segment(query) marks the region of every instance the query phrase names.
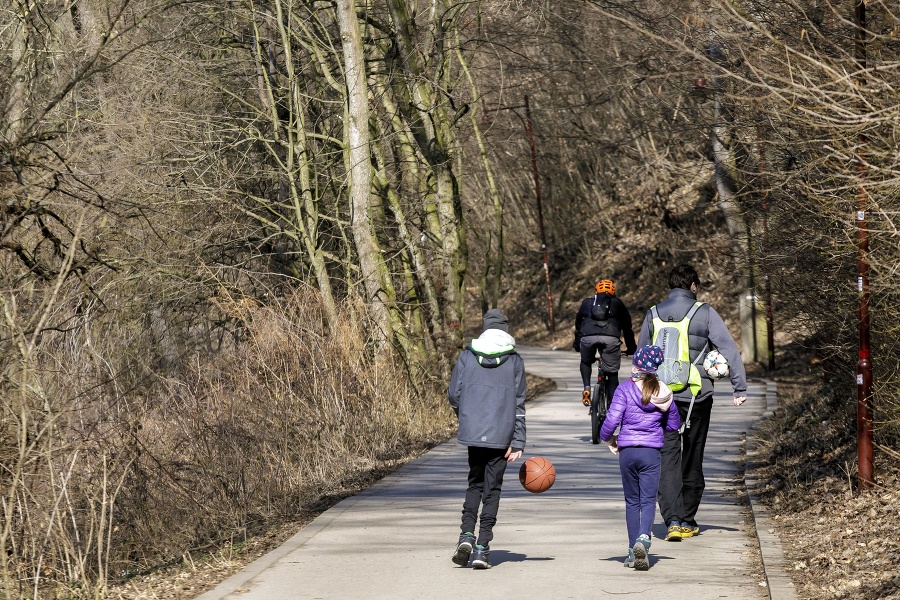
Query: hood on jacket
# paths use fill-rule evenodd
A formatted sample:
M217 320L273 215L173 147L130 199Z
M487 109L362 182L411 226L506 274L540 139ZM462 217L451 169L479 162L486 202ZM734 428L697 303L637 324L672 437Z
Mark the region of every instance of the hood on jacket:
M659 391L650 397L650 401L646 404L641 402L641 397L644 392L644 379L641 377L636 378L632 375L632 380L637 390L637 395L634 400L635 404L639 405L645 412L650 412L656 410L666 412L672 403L673 396L672 392L666 384L661 381L659 383Z
M508 318L500 310L495 308L487 311L483 317L483 331L490 329L498 329L507 333L509 333L509 329Z
M673 393L664 382L659 381L659 392L655 395L651 396L650 403L646 407L648 408L655 407L663 412L667 411L673 400ZM643 385L644 381L638 378L635 382L639 390L643 393Z
M487 329L477 338L473 339L469 347L472 352L477 358L480 365L484 367L491 368L498 366L504 363L511 354L515 352L515 341L513 337L506 332L499 329Z

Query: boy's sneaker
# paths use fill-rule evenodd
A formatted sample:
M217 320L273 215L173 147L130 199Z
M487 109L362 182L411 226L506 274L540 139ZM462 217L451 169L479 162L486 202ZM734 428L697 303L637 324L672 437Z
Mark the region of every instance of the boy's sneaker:
M646 534L642 534L638 536L637 541L641 543L648 551L652 543L650 537Z
M636 559L634 551L632 548L629 548L627 556L622 565L627 568L634 568Z
M647 571L649 568L649 562L647 548L645 545L643 540L639 539L635 543L631 551L633 558L633 568L637 571ZM649 538L645 541L649 542Z
M694 521L683 521L681 525L683 533L683 537L686 538L692 537L698 535L700 530L698 524Z
M591 402L591 392L588 388L583 391L582 397L582 401L584 406L590 406Z
M683 533L683 529L678 521L673 520L669 522L665 539L667 541L681 541L684 536Z
M480 545L475 545L472 557L472 565L473 569L488 569L492 567L489 561L489 547Z
M452 561L456 564L463 567L467 566L469 559L474 547L476 539L473 534L465 533L461 534L453 556Z

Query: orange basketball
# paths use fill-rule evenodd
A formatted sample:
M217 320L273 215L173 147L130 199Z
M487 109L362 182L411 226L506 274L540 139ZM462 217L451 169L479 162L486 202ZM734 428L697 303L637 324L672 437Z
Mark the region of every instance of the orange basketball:
M526 490L533 493L541 493L549 489L555 481L556 475L555 467L550 461L542 457L533 457L526 460L521 466L519 472L519 478L521 483Z

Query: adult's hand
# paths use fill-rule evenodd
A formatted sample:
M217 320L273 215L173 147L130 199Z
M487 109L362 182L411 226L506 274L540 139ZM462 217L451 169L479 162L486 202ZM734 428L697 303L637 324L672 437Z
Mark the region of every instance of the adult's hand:
M747 399L747 397L743 395L735 395L733 399L734 406L738 407L742 405Z
M513 451L512 447L508 447L508 448L505 454L505 457L509 463L513 462L522 456L522 451L520 450Z

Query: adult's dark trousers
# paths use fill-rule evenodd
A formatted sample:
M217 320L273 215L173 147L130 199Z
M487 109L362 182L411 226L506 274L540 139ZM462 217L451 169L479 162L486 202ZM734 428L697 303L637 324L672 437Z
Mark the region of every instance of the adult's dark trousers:
M487 546L493 538L493 528L496 523L504 474L507 466L506 449L489 448L468 446L468 461L469 467L468 486L462 512L461 532L474 532L477 520L480 528L477 538L477 544ZM482 506L479 518L479 505Z
M695 402L690 417L690 425L681 435L677 432L665 432L664 445L660 453L661 465L658 499L661 514L666 524L672 521L687 521L693 523L700 504L705 485L703 470L703 461L713 401L711 397L703 402ZM687 421L689 402L675 401L683 423Z
M611 402L612 397L619 383L618 378L618 372L621 362L621 342L619 338L605 335L586 335L581 338L579 350L581 355L580 366L580 373L582 378L584 389L589 389L591 384L592 365L599 352L599 370L608 374L606 385L607 399Z

